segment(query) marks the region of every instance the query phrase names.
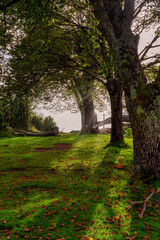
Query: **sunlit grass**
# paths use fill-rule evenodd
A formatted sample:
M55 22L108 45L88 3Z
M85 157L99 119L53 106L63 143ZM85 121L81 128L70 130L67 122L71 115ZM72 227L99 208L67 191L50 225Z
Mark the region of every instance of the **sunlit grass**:
M124 210L128 206L130 201L141 200L150 193L152 189L158 187L160 181L140 186L131 186L131 180L130 178L133 162L132 138L125 139L125 144L120 145L109 145L109 135L96 135L80 136L77 134L65 134L65 135L53 137L26 137L6 138L0 139L0 176L1 180L0 193L0 239L50 239L81 240L92 238L95 240L114 239L147 239L158 240L160 235L160 228L159 209L154 209L154 202L149 203L148 207L143 219L139 219L140 207L135 207L128 211ZM35 148L54 148L50 151L36 152ZM53 147L61 145L60 149ZM65 144L69 144L67 149Z

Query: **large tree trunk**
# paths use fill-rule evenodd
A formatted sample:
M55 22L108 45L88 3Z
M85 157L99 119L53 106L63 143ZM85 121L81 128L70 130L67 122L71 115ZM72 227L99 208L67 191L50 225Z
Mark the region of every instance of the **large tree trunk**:
M158 86L150 84L148 84L148 97L145 92L146 88L144 88L144 92L137 89L135 96L133 95L128 98L128 91L126 91L126 102L130 117L133 135L134 157L134 166L133 170L132 175L134 179L138 178L147 179L155 178L156 177L160 177L160 95L156 96L155 92L158 90ZM133 88L129 91L133 94L134 90ZM160 88L159 91L160 94Z
M148 180L156 177L160 177L160 84L159 80L148 84L142 68L139 62L137 51L137 43L134 35L130 33L128 36L128 42L130 38L130 43L127 47L127 41L126 43L125 50L123 49L124 58L127 51L128 55L128 61L126 65L123 65L123 69L121 73L123 77L125 85L124 92L125 90L126 103L131 123L133 135L134 159L134 165L132 175L134 179L146 179ZM124 71L126 71L127 66L127 71L124 75Z
M85 107L81 106L78 108L80 109L81 119L81 133L85 128L85 115L84 108Z
M97 121L97 117L95 111L93 101L90 94L89 94L85 96L83 100L82 98L83 104L83 111L81 111L82 123L81 134L85 134L98 133L98 128L95 128L93 127Z
M74 78L73 80L74 82L73 86L74 86L73 90L78 104L81 115L81 134L87 134L98 133L98 127L94 128L95 123L96 125L97 119L97 115L96 115L94 106L92 94L93 90L93 81L92 77L86 74L84 74L83 79L81 78Z
M109 84L108 83L107 88L110 96L111 106L111 137L110 141L111 143L118 142L122 142L123 140L123 133L122 116L122 86L119 85L114 83L114 86L112 81L109 86Z
M152 114L147 114L144 118L137 120L132 123L133 136L134 150L134 162L133 177L144 178L148 179L149 176L149 178L156 177L160 176L160 125L158 121L157 122L157 117L155 113L152 112Z
M111 143L116 142L122 142L123 140L123 134L122 117L122 94L121 92L119 93L120 92L116 93L111 96L110 95L111 103L111 110L112 122L111 135L111 139L110 141Z
M131 123L133 135L134 159L134 165L132 175L133 179L144 179L149 180L156 177L160 177L160 87L159 83L155 81L151 83L147 83L146 79L141 66L139 62L136 49L134 47L131 49L129 45L128 53L132 55L132 61L131 58L128 65L127 63L127 71L126 75L123 74L124 78L126 103ZM133 46L136 46L133 37Z
M127 108L128 110L133 132L134 154L134 160L133 177L144 178L160 177L160 79L150 84L147 83L143 70L139 62L137 47L138 45L138 36L133 34L131 28L135 12L135 0L126 0L123 8L120 1L110 1L90 0L94 10L95 15L99 21L99 28L110 47L113 53L113 57L117 65L117 69L120 77L119 82L123 81L126 99Z

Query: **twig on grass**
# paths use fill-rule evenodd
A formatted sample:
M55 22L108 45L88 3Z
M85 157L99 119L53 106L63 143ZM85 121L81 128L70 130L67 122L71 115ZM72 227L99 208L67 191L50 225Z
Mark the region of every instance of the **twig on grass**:
M139 218L142 218L146 209L147 203L148 202L150 198L154 197L160 192L160 188L157 189L150 194L144 201L135 201L130 203L129 207L126 208L126 210L132 209L130 208L135 205L139 205L143 204L143 209L139 216L141 217ZM156 207L157 207L160 202L160 197L157 202Z

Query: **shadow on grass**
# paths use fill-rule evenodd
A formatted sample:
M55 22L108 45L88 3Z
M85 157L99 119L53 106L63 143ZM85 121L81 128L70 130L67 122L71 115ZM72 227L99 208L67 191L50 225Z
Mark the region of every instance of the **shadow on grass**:
M130 148L130 147L127 143L123 142L115 142L113 143L109 143L103 148L105 149L109 147L113 147L123 149L121 148L126 149Z
M127 199L132 197L133 192L126 187L126 175L128 170L117 161L120 155L122 150L128 148L124 145L120 146L110 145L100 147L100 143L95 140L91 141L91 147L88 142L93 136L81 137L76 139L71 135L68 140L60 139L57 141L71 143L74 139L73 148L66 152L62 151L42 153L28 153L28 158L31 162L26 162L24 167L23 172L17 171L14 176L12 171L7 174L9 182L4 184L4 189L7 193L2 193L3 197L2 213L3 219L0 223L0 238L3 236L2 240L9 236L13 239L57 239L74 240L91 238L100 240L105 239L127 239L129 233L134 233L131 229L137 229L134 216L125 213L124 208ZM39 147L46 145L39 139L34 146ZM49 139L48 147L54 143ZM25 164L22 161L20 168ZM83 138L86 142L82 144Z

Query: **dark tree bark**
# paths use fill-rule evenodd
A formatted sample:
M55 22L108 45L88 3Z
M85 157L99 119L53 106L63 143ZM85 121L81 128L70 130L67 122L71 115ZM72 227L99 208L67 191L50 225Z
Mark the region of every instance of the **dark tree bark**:
M132 174L133 178L138 178L148 179L148 180L156 177L160 177L160 88L159 84L155 83L147 84L145 86L144 82L143 84L138 86L132 84L130 87L128 86L125 88L126 102L131 122L132 129L133 135L134 157L134 166ZM133 71L135 63L131 65L132 72ZM138 80L135 79L135 82L138 82ZM142 75L141 78L143 80Z
M132 175L134 179L137 178L149 179L153 177L160 177L160 78L150 84L147 83L143 70L140 64L137 51L138 43L138 37L132 33L131 27L134 16L134 6L135 0L125 0L124 8L122 8L120 1L98 0L89 0L93 7L95 16L99 21L99 28L109 45L113 53L114 51L113 57L117 65L117 69L120 77L119 82L123 80L127 108L129 113L133 133L134 153L134 166Z
M112 66L109 66L107 70L107 78L106 82L102 81L104 86L106 87L110 97L111 105L111 137L110 141L111 143L118 142L123 142L123 137L122 118L122 99L123 85L116 80L118 74L116 68ZM104 39L105 38L102 38L100 43L101 51L102 56L104 61L107 62L109 61L108 53L108 49L106 49L106 45ZM112 62L112 58L110 58L111 63Z
M111 137L110 141L111 143L118 142L123 142L123 133L122 116L122 95L123 89L122 91L122 86L114 81L115 82L111 81L107 84L107 88L109 93L111 104Z

